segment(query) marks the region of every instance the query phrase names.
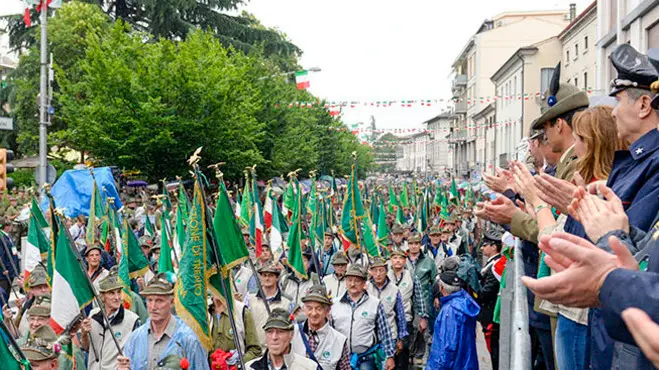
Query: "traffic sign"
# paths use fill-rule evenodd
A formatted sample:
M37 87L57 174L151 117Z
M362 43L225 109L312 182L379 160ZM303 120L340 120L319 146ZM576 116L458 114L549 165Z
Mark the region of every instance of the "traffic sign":
M47 164L47 168L46 183L53 185L56 179L56 170L54 166L50 164ZM37 184L40 184L39 168L38 166L35 170L34 175L35 180Z
M13 130L13 119L10 117L0 117L0 130Z

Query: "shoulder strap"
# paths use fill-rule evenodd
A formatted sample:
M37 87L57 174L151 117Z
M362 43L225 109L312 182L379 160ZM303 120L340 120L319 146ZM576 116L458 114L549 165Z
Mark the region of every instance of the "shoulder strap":
M303 323L299 322L298 325L299 332L305 347L307 355L308 355L309 359L315 362L318 366L318 370L322 370L322 368L319 363L310 347L307 336L306 335L303 330Z

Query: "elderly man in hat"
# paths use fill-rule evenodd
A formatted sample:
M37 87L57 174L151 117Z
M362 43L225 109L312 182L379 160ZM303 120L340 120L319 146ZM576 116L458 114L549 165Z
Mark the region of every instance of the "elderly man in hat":
M335 328L347 338L351 353L351 363L354 363L357 369L368 370L377 368L382 360L386 357L385 370L391 370L395 368L396 342L392 334L387 315L383 306L379 299L366 293L366 284L368 273L365 267L357 264L350 266L346 274L346 292L331 309L332 320Z
M323 278L323 282L327 289L329 295L339 298L343 296L346 290L345 284L345 274L347 270L348 259L345 253L341 251L337 251L332 257L333 273Z
M119 277L117 267L113 267L107 276L99 281L99 294L110 322L110 327L107 327L99 307L92 309L88 318L83 320L81 328L82 334L81 347L89 352L87 367L90 370L113 368L116 364L118 352L112 338L114 336L122 347L125 344L131 333L141 325L137 314L124 308L122 292L123 286ZM89 341L94 342L91 346Z
M289 297L285 296L279 288L278 281L281 273L281 269L278 264L272 263L259 267L258 272L263 292L265 297L262 296L260 291L256 293L250 293L245 300L245 304L251 312L255 323L257 337L262 349L265 349L265 334L262 328L266 321L268 316L268 312L266 308L266 301L271 311L276 308L281 308L291 313L293 309L293 305Z
M293 304L297 307L301 306L301 299L309 288L314 284L309 278L304 279L299 277L292 271L289 273L284 275L281 280L281 287L286 296L291 297ZM310 274L312 255L311 248L308 246L303 249L303 261L304 267L308 277Z
M262 329L265 331L266 343L267 348L263 356L259 358L246 363L246 368L250 370L294 369L305 370L317 370L317 364L313 361L293 352L291 344L294 337L294 325L292 316L285 310L276 308L272 311Z
M388 271L387 275L390 281L394 283L398 288L402 298L405 314L407 330L410 335L403 343L403 349L396 357L397 368L402 369L407 369L409 365L410 355L410 349L414 344L417 333L424 333L427 328L429 314L428 309L429 299L427 291L416 276L406 268L407 254L399 249L393 249L391 253L391 267ZM415 330L414 321L415 317L419 319Z
M295 335L292 344L292 352L307 357L317 363L322 369L343 370L350 370L350 352L347 346L346 337L330 326L329 320L332 301L323 285L313 285L302 300L304 304L303 309L306 317L306 321L296 324Z
M27 345L37 337L42 327L48 327L50 330L51 298L50 294L46 294L37 297L27 313L29 324L29 331L23 336L18 339L17 343L21 346ZM67 370L73 368L74 364L73 359L64 352L58 354L59 358L57 368L61 370ZM84 356L76 342L72 346L73 357L78 368L84 369ZM75 324L69 333L63 333L64 337L59 340L63 344L69 344L71 341L71 336L76 332L79 325Z
M462 289L460 280L457 276L456 270L448 269L440 273L441 310L435 322L434 333L426 370L445 369L478 369L478 358L476 346L476 320L481 308L466 291Z
M149 319L132 333L124 347L124 355L117 356L117 369L122 370L143 370L159 368L179 368L172 365L180 363L181 359L186 358L190 365L190 369L209 369L206 351L191 328L183 321L171 313L174 303L174 283L167 279L172 274L160 273L153 277L146 287L141 291L141 295L146 297Z
M234 305L233 312L240 349L236 350L234 334L225 300L214 293L212 296L212 303L209 309L211 316L211 328L212 346L213 350L220 350L232 355L226 362L234 364L238 362L239 358L238 350L243 354L243 359L245 362L250 361L261 356L262 352L258 337L257 330L253 317L253 312L245 307L243 303L237 300L233 300Z
M409 358L409 354L404 356L403 349L407 347L409 333L407 327L407 323L405 309L400 291L397 285L391 282L387 275L388 271L388 267L387 260L383 257L378 256L373 258L370 268L370 272L371 278L367 284L367 291L370 296L378 298L384 309L388 323L392 333L392 337L396 342L396 361L399 365L403 357Z
M426 245L426 249L432 257L434 262L437 267L441 266L442 261L447 257L449 257L455 254L455 252L452 247L448 243L450 232L446 227L443 228L439 226L432 226L429 233L429 243Z
M499 353L499 324L493 321L493 315L500 287L500 283L493 270L496 262L501 258L502 240L503 232L497 226L484 230L481 247L483 256L487 258L486 263L480 273L480 278L481 288L478 298L478 302L481 307L481 311L478 318L483 330L490 355L492 366L494 370L498 369Z
M390 233L391 237L390 244L391 248L397 248L407 252L408 247L407 242L404 238L404 229L402 225L397 223L393 225Z
M47 325L43 325L36 330L30 339L29 339L21 346L21 350L24 354L29 362L32 369L35 370L54 370L60 367L59 361L62 356L56 349L57 336L51 327Z

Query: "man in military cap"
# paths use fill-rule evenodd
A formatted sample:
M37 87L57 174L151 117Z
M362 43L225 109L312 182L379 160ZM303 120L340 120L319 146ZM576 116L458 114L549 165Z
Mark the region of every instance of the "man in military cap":
M344 295L346 290L345 285L345 274L347 270L348 259L345 253L341 251L337 251L332 257L333 273L323 278L323 282L327 288L328 294L337 299L340 299Z
M313 284L309 277L310 276L310 272L312 256L312 252L310 247L305 247L303 250L303 260L304 268L307 273L307 277L306 279L298 277L292 270L290 273L283 276L281 280L281 287L284 293L289 297L291 297L292 302L296 307L296 309L301 306L301 299L307 291Z
M109 273L101 264L101 256L102 250L98 244L86 248L84 256L87 267L87 274L94 287L97 292L99 291L99 284L100 280L106 277Z
M442 261L447 257L454 255L454 251L452 247L449 246L448 241L450 233L449 229L445 227L436 226L431 227L429 234L429 243L426 245L426 249L432 257L437 267L441 266Z
M327 228L324 233L323 249L320 257L321 267L321 272L320 276L324 277L334 273L334 269L331 262L335 253L339 250L340 246L331 229Z
M493 321L493 315L500 287L500 283L493 271L494 264L501 258L502 240L503 232L497 227L492 227L483 231L481 249L483 254L487 259L486 263L480 273L480 278L481 288L478 298L478 302L481 307L481 311L477 319L481 324L486 340L490 354L492 366L494 370L498 369L499 353L499 324Z
M407 252L407 248L408 250L407 242L404 238L404 229L402 225L396 223L392 228L390 233L391 237L390 248L397 248Z
M478 358L476 346L476 319L480 311L480 307L476 302L461 286L462 284L455 270L447 269L440 274L441 310L435 324L434 334L426 369L478 369Z
M416 276L406 268L407 254L399 249L393 249L391 253L391 267L388 271L387 275L390 281L397 286L402 297L405 315L407 330L410 335L406 339L403 344L403 349L396 357L396 364L398 369L407 369L409 366L410 354L410 348L416 338L417 332L423 334L427 328L429 312L428 307L430 300L428 296L427 291ZM416 329L414 324L415 316L418 321Z
M27 292L26 300L22 304L13 322L18 326L19 336L25 336L29 331L29 324L27 316L25 314L35 301L36 297L48 294L50 294L50 288L47 281L47 273L42 264L37 265L29 276L26 282ZM11 318L11 312L6 305L3 309L6 309L5 314L5 318Z
M405 356L399 356L405 354L403 351L409 339L405 309L403 302L402 296L397 285L391 282L388 276L388 269L387 260L383 257L375 256L370 266L370 272L371 278L367 284L367 291L370 296L378 298L384 309L390 329L392 333L392 337L396 342L396 362L400 363L403 357L409 358L409 353Z
M122 294L123 285L120 280L116 266L110 270L109 275L99 281L99 294L110 322L110 327L107 327L99 307L92 309L88 318L83 320L81 328L82 336L81 347L89 352L87 366L88 370L100 370L114 367L117 360L118 352L112 337L116 338L121 347L125 344L130 334L141 325L137 314L124 308L123 304L124 300ZM89 341L94 342L91 346Z
M51 370L58 369L60 354L56 350L55 342L57 341L57 336L51 327L47 325L43 325L37 329L30 339L25 342L21 347L21 351L23 352L30 364L33 370Z
M376 363L380 361L378 353L383 352L386 359L385 370L393 370L395 366L396 342L392 334L387 315L383 306L379 299L368 294L365 289L368 273L365 267L355 264L349 267L346 273L346 283L347 293L332 307L331 314L335 329L347 337L352 357L358 369L372 369L376 367Z
M347 345L346 337L330 326L329 320L332 301L323 285L315 285L310 288L308 293L302 298L306 320L297 324L295 330L295 335L292 345L292 352L307 357L315 362L324 369L350 370L350 352Z
M124 355L117 356L117 369L122 370L142 370L159 368L168 369L176 369L182 358L187 358L190 364L190 369L209 369L206 350L202 346L194 332L182 320L171 313L174 303L174 283L168 280L169 273L159 273L153 277L146 287L141 291L141 295L146 297L149 319L132 333L124 347Z
M262 242L262 251L255 264L256 269L257 268L273 261L273 256L270 244L268 239L264 238Z
M434 318L431 308L432 290L432 286L437 275L437 267L431 255L424 252L421 247L421 237L417 234L412 234L408 240L408 244L409 248L407 262L407 268L418 280L425 291L428 298L427 304L430 322L432 324ZM426 334L419 330L414 332L411 340L414 360L419 363L424 356L426 349ZM428 331L432 332L432 325L431 325Z
M280 309L273 309L262 329L265 331L266 343L267 348L263 356L249 362L245 365L247 369L256 370L286 369L317 370L317 365L314 361L293 352L291 346L294 336L294 325L292 317L286 310Z
M274 263L269 263L259 268L258 272L263 292L265 297L262 296L260 291L256 293L250 293L245 300L245 305L251 310L254 320L257 336L262 349L265 350L265 334L262 328L266 321L268 316L268 312L266 308L266 301L271 311L276 308L280 308L292 313L293 305L288 297L283 295L279 287L278 283L281 272L279 265Z

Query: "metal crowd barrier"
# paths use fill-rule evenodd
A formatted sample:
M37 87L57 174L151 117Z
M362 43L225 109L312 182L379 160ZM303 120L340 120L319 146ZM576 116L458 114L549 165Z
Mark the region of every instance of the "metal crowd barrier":
M517 238L515 244L514 259L506 263L506 286L501 293L499 369L524 370L531 369L531 343L529 329L527 297L527 291L520 278L524 275L524 267L521 246L521 240Z

